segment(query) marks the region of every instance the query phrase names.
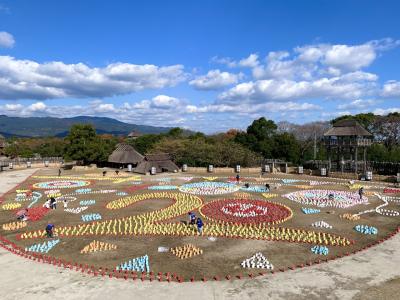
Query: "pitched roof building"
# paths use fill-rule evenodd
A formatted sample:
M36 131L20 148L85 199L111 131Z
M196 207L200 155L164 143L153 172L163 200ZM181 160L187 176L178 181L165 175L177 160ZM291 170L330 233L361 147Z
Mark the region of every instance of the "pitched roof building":
M355 120L342 120L335 123L328 131L324 133L324 141L328 154L328 173L330 170L337 171L353 171L356 173L362 169L365 173L367 170L367 155L366 157L367 147L372 145L374 136L363 127ZM360 160L360 154L362 154L362 158Z
M161 153L163 154L149 154L144 157L144 158L133 171L139 173L143 174L150 173L153 166L154 168L155 166L156 173L167 172L177 172L179 169L177 165L172 161L170 155L165 153Z
M368 137L372 137L372 134L369 132L363 127L355 120L342 120L335 123L332 128L330 128L326 133L325 131L324 136L351 136Z
M108 160L109 163L117 164L122 165L126 165L130 164L135 165L142 161L145 157L138 152L131 146L127 144L123 143L120 144L118 144L116 148L109 157Z
M0 149L1 149L5 148L6 142L5 141L5 137L4 136L0 134Z
M128 134L128 138L133 139L135 139L141 136L142 134L138 131L134 130L132 131Z

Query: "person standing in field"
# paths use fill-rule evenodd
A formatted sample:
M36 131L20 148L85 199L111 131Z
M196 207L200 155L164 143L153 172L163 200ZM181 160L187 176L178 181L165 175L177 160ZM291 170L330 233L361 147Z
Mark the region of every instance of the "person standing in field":
M197 218L197 222L196 222L199 235L202 235L203 231L203 225L204 225L201 219L202 218Z
M360 187L359 192L360 199L364 198L363 197L364 192L364 188L362 187Z

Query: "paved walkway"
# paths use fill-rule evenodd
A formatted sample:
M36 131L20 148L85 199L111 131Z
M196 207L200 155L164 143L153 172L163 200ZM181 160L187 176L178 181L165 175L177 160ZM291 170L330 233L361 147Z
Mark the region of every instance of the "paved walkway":
M0 249L0 299L150 299L298 299L394 299L398 296L400 285L400 233L392 239L361 253L320 265L298 270L266 276L251 280L239 280L228 282L164 283L136 282L114 279L93 277L43 264L27 260ZM31 174L34 170L26 170L13 173L0 173L0 194L8 190Z

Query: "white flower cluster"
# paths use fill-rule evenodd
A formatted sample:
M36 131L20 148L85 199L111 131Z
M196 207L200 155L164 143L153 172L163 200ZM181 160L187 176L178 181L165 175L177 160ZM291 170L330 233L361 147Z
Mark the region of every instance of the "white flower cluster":
M89 207L87 206L81 206L83 207L71 208L64 209L64 211L71 213L78 214L87 209Z
M334 228L331 225L324 221L318 221L311 224L314 227L325 228L330 229Z
M266 258L262 253L258 252L256 254L249 258L244 260L241 264L242 267L245 268L251 268L266 269L271 270L274 268L273 266Z

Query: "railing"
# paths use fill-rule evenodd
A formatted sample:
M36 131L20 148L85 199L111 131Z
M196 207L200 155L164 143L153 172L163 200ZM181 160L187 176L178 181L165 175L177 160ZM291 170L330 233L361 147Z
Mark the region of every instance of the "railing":
M372 144L372 140L368 139L360 139L358 140L331 140L325 141L325 145L330 146L371 146Z
M16 158L12 159L8 158L3 160L0 160L0 166L7 167L12 163L14 167L15 166L25 165L29 162L32 164L44 164L45 162L49 162L49 164L59 163L63 163L64 161L62 157L46 157L40 158L34 157L32 158Z

